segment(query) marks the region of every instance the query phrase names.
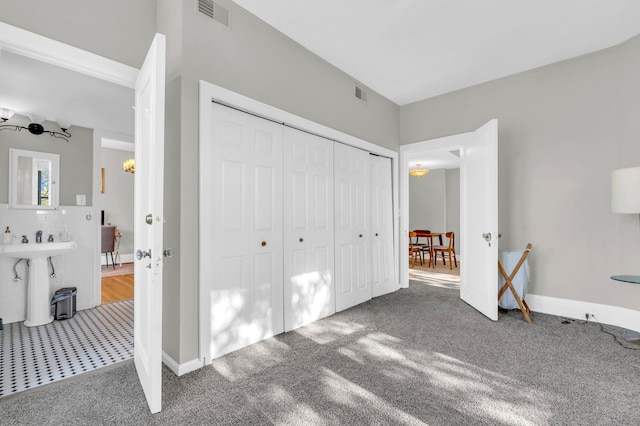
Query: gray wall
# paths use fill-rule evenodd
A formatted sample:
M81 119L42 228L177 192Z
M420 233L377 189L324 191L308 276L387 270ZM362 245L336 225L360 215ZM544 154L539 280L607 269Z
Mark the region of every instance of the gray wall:
M142 63L149 45L155 33L156 19L156 8L154 0L110 0L106 1L86 0L0 0L1 21L24 29L138 68Z
M459 169L440 169L431 171L427 175L420 178L409 177L409 229L425 229L435 232L454 232L456 253L460 253L460 247L458 242L460 237L460 176ZM443 243L448 242L443 237Z
M561 298L640 309L640 287L612 281L608 276L616 274L640 274L640 232L637 215L619 215L610 213L610 174L613 169L640 165L640 77L640 37L636 37L620 46L412 104L400 109L401 144L474 130L492 118L497 118L499 123L499 222L503 237L499 247L520 250L530 241L534 247L530 258L531 272L530 293Z
M104 210L105 214L105 225L109 223L117 227L122 234L119 251L121 255L134 253L134 174L123 171L122 166L124 161L134 156L133 152L107 148L101 148L101 167L105 169L105 192L99 195L100 209Z
M180 178L176 183L179 187L167 187L169 197L179 197L180 244L179 292L173 291L173 303L180 304L180 315L170 327L179 327L179 348L168 348L165 344L165 350L179 350L179 355L172 357L182 363L198 357L198 189L198 96L198 81L204 80L314 121L392 149L398 148L398 106L369 90L368 102L364 103L353 96L355 80L314 55L228 0L219 0L232 13L230 30L195 11L193 2L176 2L168 0L158 0L158 29L167 35L169 79L180 78L181 88L179 99L181 104L180 141Z
M430 230L433 232L444 232L445 224L446 190L446 172L444 168L437 170L432 170L426 175L420 178L411 176L409 178L409 229L415 229Z
M61 139L51 137L47 134L34 135L25 130L19 131L4 130L0 131L0 203L8 203L9 155L9 148L14 148L32 151L60 154L59 205L76 205L76 194L86 194L87 205L91 205L92 195L92 166L93 144L93 130L80 127L72 126L69 130L72 135L68 143ZM15 115L7 124L28 126L29 119ZM59 129L55 123L47 122L43 123L44 129Z

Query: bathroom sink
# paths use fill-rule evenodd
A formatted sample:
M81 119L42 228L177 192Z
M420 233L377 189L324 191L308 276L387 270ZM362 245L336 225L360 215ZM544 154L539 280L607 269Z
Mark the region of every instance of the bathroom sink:
M50 275L48 269L47 258L63 254L77 248L77 242L50 242L45 243L34 243L22 244L0 245L0 255L6 256L17 259L29 259L29 276L27 288L27 318L23 324L28 327L37 326L49 323L54 319L51 314L50 295Z
M45 258L62 254L77 248L77 243L71 241L69 242L34 243L22 244L0 245L0 254L17 259L28 259Z

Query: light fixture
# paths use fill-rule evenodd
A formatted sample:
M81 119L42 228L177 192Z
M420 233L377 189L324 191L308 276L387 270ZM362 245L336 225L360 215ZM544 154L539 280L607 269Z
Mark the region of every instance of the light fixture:
M409 174L416 177L421 177L429 173L429 170L427 169L419 168L421 167L421 163L417 163L416 166L416 168L414 169L409 170Z
M135 159L131 158L123 162L123 170L126 172L135 173Z
M614 170L612 173L611 199L611 210L613 213L632 214L640 214L640 167L633 167Z
M11 118L15 113L13 110L5 108L0 108L0 119L4 122Z
M15 111L4 108L0 108L0 119L2 119L2 124L0 124L0 130L11 130L15 131L28 130L31 134L40 135L47 132L50 136L64 140L68 142L71 135L68 131L68 127L60 127L62 132L51 130L47 130L41 125L45 121L44 117L37 116L32 114L28 114L31 122L27 127L19 125L15 125L3 124L15 114Z

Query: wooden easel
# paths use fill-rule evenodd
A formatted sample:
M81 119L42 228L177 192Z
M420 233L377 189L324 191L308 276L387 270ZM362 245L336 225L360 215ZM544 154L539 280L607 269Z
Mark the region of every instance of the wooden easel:
M529 315L531 311L523 297L521 300L513 286L512 281L515 277L519 269L532 249L532 244L528 243L522 255L517 264L509 276L508 276L501 263L498 259L498 267L501 274L505 280L505 283L500 290L498 294L498 301L509 287L515 299L527 322L532 323Z

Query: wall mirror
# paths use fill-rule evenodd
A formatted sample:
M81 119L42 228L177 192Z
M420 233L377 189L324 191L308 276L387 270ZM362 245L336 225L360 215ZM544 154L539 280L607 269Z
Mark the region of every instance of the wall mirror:
M59 155L55 154L13 149L9 149L9 207L19 209L58 209L59 191L58 183L59 175Z

